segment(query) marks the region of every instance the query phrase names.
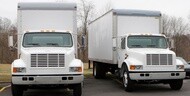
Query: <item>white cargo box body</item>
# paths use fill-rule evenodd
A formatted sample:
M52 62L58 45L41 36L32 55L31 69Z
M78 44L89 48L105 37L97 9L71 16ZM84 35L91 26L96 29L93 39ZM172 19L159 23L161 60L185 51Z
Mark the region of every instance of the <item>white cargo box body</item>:
M116 38L119 37L123 36L127 34L142 34L159 34L161 31L161 15L159 11L155 11L135 10L129 10L117 9L113 9L105 14L99 18L95 20L89 24L89 38L88 42L89 53L88 58L93 61L103 62L106 63L117 64L118 53L116 52L116 48L118 48L119 44L115 43L117 42Z
M19 35L18 40L19 54L20 54L21 38L24 32L32 30L63 30L68 31L74 34L75 44L75 46L77 45L77 35L76 11L77 9L76 4L72 3L19 3L18 6L18 33ZM77 54L77 50L75 50L76 52Z

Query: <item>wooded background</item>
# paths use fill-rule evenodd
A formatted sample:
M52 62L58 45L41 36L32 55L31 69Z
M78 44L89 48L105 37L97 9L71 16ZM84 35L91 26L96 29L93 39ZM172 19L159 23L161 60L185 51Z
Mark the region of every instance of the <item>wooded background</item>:
M183 18L171 16L165 15L167 14L162 14L162 21L163 25L162 28L162 33L166 35L166 36L174 39L175 43L175 48L173 49L172 50L177 53L175 54L178 56L183 57L186 61L190 61L190 15L189 16L189 20L187 20ZM101 11L97 11L93 3L87 0L80 0L80 2L77 7L78 7L77 12L78 33L78 51L79 59L80 59L84 62L88 62L88 26L89 22L102 15L106 12L113 8L111 2L107 2L105 6ZM16 44L17 40L17 31L16 22L14 23L10 22L12 21L7 18L3 17L0 16L0 64L11 64L17 57L17 51L11 51L9 47L8 46L8 35L13 35L14 39L14 44ZM86 38L84 39L83 40L87 40L83 42L82 41L82 38Z

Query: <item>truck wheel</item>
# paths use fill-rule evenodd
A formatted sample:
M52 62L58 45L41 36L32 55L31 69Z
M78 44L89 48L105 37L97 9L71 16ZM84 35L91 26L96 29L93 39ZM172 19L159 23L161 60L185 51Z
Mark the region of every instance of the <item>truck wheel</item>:
M12 94L14 96L23 96L23 90L22 86L11 84Z
M96 79L100 79L105 78L105 77L106 71L105 73L104 68L102 64L100 63L94 62L93 73L93 74Z
M81 96L82 94L82 87L80 82L79 84L75 84L73 88L73 96Z
M123 75L123 84L125 91L129 92L133 91L134 82L130 79L128 69L126 68L124 68Z
M178 79L180 80L174 80L170 81L170 84L169 82L171 89L176 90L180 90L183 84L183 79Z

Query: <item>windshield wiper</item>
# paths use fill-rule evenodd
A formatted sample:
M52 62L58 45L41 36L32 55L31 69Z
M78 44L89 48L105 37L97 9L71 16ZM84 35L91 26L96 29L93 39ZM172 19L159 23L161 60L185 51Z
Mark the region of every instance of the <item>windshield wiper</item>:
M58 46L60 46L56 43L47 43L47 45Z
M37 46L41 46L37 43L30 43L28 44L27 45Z
M142 48L142 46L140 45L130 45L133 47L138 48Z
M157 46L155 45L147 45L147 47L154 48Z

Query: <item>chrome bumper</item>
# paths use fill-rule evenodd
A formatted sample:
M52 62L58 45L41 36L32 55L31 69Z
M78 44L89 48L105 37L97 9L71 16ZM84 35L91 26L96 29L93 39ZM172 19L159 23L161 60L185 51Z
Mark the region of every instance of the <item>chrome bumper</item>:
M132 81L133 80L161 80L176 79L184 79L186 74L185 72L130 72L129 75Z
M12 78L12 82L13 84L26 85L26 84L28 85L43 84L45 85L48 84L46 85L51 84L75 84L83 82L84 78L84 76L82 75L65 75L53 76L51 75L47 76L49 75L42 76L44 75L40 75L34 76L36 75L21 76L17 75L13 75Z

